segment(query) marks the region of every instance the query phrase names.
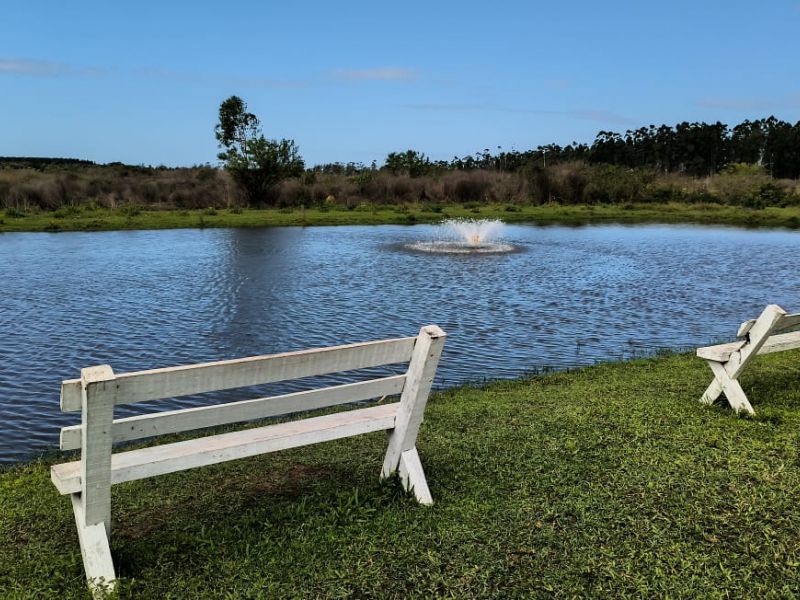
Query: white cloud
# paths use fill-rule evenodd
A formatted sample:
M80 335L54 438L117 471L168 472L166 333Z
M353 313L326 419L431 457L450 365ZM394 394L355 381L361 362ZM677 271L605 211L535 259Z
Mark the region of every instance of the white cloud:
M417 70L405 68L385 67L381 68L377 68L358 70L338 70L333 72L333 77L340 81L411 81L418 78Z
M0 74L39 76L51 77L61 75L72 71L69 66L59 63L46 61L12 58L0 58Z
M109 70L104 68L94 67L75 67L68 64L51 61L38 60L14 58L0 58L0 76L5 75L19 75L35 77L58 77L67 76L90 77L100 77L109 74Z

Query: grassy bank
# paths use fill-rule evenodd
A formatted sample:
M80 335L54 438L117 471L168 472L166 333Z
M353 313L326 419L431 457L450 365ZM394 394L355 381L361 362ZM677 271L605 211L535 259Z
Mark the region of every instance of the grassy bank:
M50 212L21 212L14 210L0 213L0 232L31 231L89 231L180 228L400 224L435 223L447 218L497 218L509 223L564 224L615 223L683 223L720 224L753 227L779 227L800 228L800 207L793 207L753 209L719 204L647 203L618 205L566 205L550 204L541 206L493 205L479 206L457 204L434 208L418 205L318 209L287 208L283 209L262 209L146 210L129 208L109 209L88 206L81 208L66 208Z
M418 445L436 505L421 508L398 492L397 486L377 483L385 440L380 433L113 487L115 526L112 548L123 579L121 596L138 598L407 597L720 597L786 597L800 594L800 462L797 455L800 433L800 351L760 357L742 380L760 416L739 419L725 408L700 406L696 401L711 377L702 361L687 355L660 357L441 393L432 397ZM48 464L40 462L0 472L0 598L71 598L85 595L80 555L68 499L59 497L48 479Z

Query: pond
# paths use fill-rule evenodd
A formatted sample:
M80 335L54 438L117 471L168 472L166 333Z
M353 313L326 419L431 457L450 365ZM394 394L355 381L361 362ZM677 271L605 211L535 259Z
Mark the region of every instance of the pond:
M800 310L800 233L691 226L603 226L569 227L505 226L502 237L518 251L499 254L443 254L409 251L405 245L435 238L435 226L400 226L179 230L88 233L25 233L0 236L0 464L22 460L57 447L59 427L79 421L79 415L58 412L60 380L78 377L81 367L107 363L120 372L417 334L420 326L434 322L450 334L435 385L440 386L518 376L543 368L565 368L644 355L661 348L684 349L731 338L741 320L755 316L769 302ZM203 397L163 401L157 408L175 408L211 401ZM309 383L270 388L284 392ZM219 394L210 400L231 399Z

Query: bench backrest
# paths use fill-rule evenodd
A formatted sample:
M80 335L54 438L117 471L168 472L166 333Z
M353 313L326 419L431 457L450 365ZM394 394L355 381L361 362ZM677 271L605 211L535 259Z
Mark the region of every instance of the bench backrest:
M113 405L120 405L245 387L407 362L411 360L415 345L423 336L438 337L446 335L437 325L422 327L419 336L362 343L208 363L149 370L115 375L108 366L96 368L103 371L88 384L84 379L64 380L61 387L61 410L65 412L83 410L83 423L61 429L61 450L81 449L90 432L85 430L87 421L84 399L90 384L101 384L105 394L113 394ZM111 432L112 443L192 430L317 409L402 393L408 373L347 384L331 386L283 395L245 400L215 405L161 412L113 420Z
M772 326L769 331L770 336L782 334L800 330L800 312L793 314L784 314L778 317L777 321ZM743 337L747 335L756 323L758 319L753 319L745 321L741 324L737 333L737 337Z
M744 338L739 344L738 350L729 354L725 368L730 378L736 378L755 355L781 351L800 347L800 333L795 330L800 329L800 314L787 314L780 306L772 304L766 307L757 319L744 322L738 330L738 336Z

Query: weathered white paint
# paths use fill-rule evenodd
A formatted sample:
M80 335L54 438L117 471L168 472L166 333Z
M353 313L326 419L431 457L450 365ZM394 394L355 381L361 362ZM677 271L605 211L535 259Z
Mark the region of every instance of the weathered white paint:
M209 406L161 412L114 420L112 428L113 443L143 438L271 417L393 395L401 393L406 379L405 374L389 377L265 398L254 399ZM71 450L81 448L82 424L61 429L61 450Z
M116 379L118 404L127 404L263 384L397 363L408 362L417 338L409 337L325 348L192 365L188 365L121 374ZM62 383L61 396L61 411L66 412L80 410L80 380L66 380Z
M78 461L81 479L84 483L82 487L82 513L83 523L87 526L104 524L106 534L110 537L111 523L111 463L112 441L111 431L115 390L113 369L106 365L82 369L82 446L85 450Z
M445 333L437 326L428 326L421 329L411 358L407 375L407 380L402 393L395 428L390 435L388 448L385 456L381 477L388 477L397 470L402 453L415 447L416 440L438 363L446 337Z
M87 580L96 596L114 585L115 577L110 551L111 515L110 485L177 471L380 430L392 431L383 470L388 474L398 470L403 484L423 504L433 503L415 446L415 442L446 334L436 326L426 326L414 337L275 355L115 375L109 365L82 369L80 379L62 383L62 410L82 410L82 425L62 429L62 448L81 449L81 460L51 466L51 479L61 494L71 494ZM115 405L232 388L410 361L406 374L273 397L166 412L114 420L113 411ZM384 404L152 447L112 454L112 443L326 407L401 393L401 402Z
M715 377L699 400L711 405L723 392L733 410L756 414L738 381L739 376L753 358L757 355L797 348L800 348L800 331L792 331L800 327L800 314L787 315L783 309L776 305L768 305L757 319L746 321L739 327L738 336L747 338L740 341L697 349L697 355L707 361Z
M116 579L110 550L108 533L102 523L87 526L83 519L83 508L80 493L75 493L71 498L78 534L82 558L88 583L94 596L98 598L103 598L114 589Z
M771 335L756 354L760 355L783 351L800 347L800 331L788 333L776 334ZM697 349L697 356L709 360L713 360L719 362L724 362L728 360L731 354L744 346L748 342L744 341L739 341L700 348Z
M113 454L111 464L111 483L116 484L291 448L393 428L399 402L366 408L222 434ZM56 465L52 469L51 477L62 495L81 491L81 476L78 461Z
M402 483L405 489L412 492L420 504L427 505L432 505L433 501L416 448L415 447L402 453L399 464L398 473Z

